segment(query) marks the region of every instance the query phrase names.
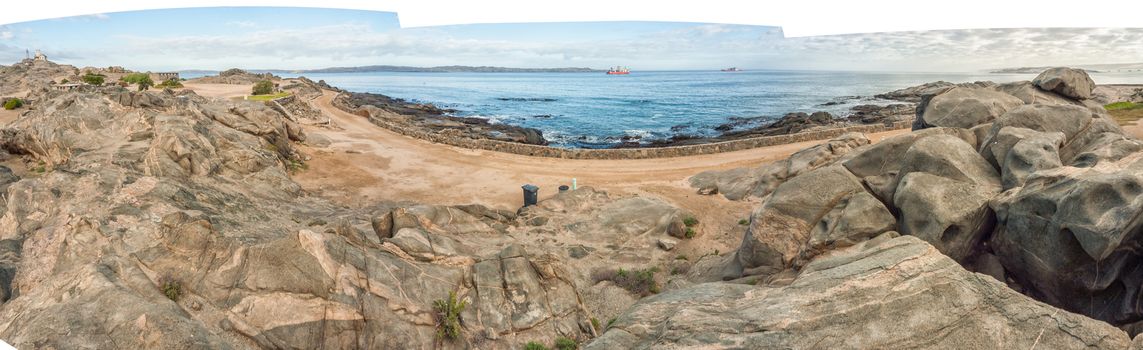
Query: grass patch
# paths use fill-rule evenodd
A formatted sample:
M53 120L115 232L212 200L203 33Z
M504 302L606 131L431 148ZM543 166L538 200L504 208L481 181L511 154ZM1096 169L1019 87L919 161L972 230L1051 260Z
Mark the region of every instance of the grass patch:
M285 97L290 96L290 93L286 92L281 92L283 93L264 95L252 95L247 97L247 100L256 101L267 101Z
M738 222L739 225L744 225L744 226L749 224L749 221L746 219L740 219Z
M693 217L687 217L683 219L683 222L686 227L692 227L698 224L699 222L697 218Z
M632 270L626 270L621 268L613 270L609 269L596 270L593 274L593 278L595 282L605 281L610 281L627 290L642 297L658 293L660 288L655 279L655 273L660 272L656 266L651 268Z
M1132 125L1140 119L1143 119L1143 103L1127 102L1116 102L1104 106L1104 107L1116 122L1121 126Z
M1129 109L1134 109L1143 108L1143 103L1138 103L1125 101L1123 102L1117 102L1105 105L1104 104L1104 108L1109 111Z
M685 238L690 239L695 237L696 233L696 231L691 227L687 227L684 233Z
M164 276L159 280L160 289L167 298L171 300L176 302L180 299L183 292L181 282L169 276Z
M3 104L3 108L6 110L14 110L14 109L22 107L24 103L21 99L17 98L12 98L8 100Z
M569 338L563 337L558 337L555 343L555 348L558 350L578 350L578 343L574 340Z
M467 306L467 301L457 301L456 291L450 291L447 299L434 301L433 307L437 318L437 334L438 338L454 340L459 338L461 331L461 320L460 315Z
M524 349L527 350L551 350L548 348L544 345L538 342L533 341L529 341L525 346Z
M593 328L594 328L597 333L599 333L603 331L602 325L598 319L594 317L593 316L590 320Z

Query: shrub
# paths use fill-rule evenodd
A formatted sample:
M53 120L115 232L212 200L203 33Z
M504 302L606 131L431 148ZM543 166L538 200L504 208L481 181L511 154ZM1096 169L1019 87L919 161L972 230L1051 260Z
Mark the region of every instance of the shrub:
M687 217L685 218L684 218L683 222L686 227L692 227L698 224L698 220L696 218L692 217Z
M654 275L659 269L655 267L645 269L628 271L621 268L614 270L606 269L602 270L598 270L593 273L593 279L597 282L608 280L623 288L642 297L659 292L659 287L655 279Z
M686 238L690 239L695 237L696 233L696 231L691 227L687 227L684 233L684 234Z
M177 79L173 78L171 78L157 85L156 86L156 87L163 88L182 88L183 84Z
M617 320L617 318L612 318L608 320L607 327L608 329L612 327Z
M252 95L265 95L272 94L274 89L273 83L269 80L261 80L254 84L252 91Z
M525 345L524 349L527 350L549 350L546 346L540 343L534 341L530 341Z
M166 297L171 300L177 302L181 297L182 292L181 282L169 276L164 276L159 281L161 290Z
M11 110L22 107L23 106L23 102L21 99L17 98L13 98L8 100L4 102L3 108L6 110Z
M457 301L456 291L450 291L447 299L435 301L433 307L436 313L437 318L438 338L455 339L459 338L461 330L461 320L460 315L467 306L467 301Z
M598 319L594 317L593 316L590 320L593 328L594 328L597 333L603 331L602 325Z
M84 83L92 85L102 85L105 80L105 76L98 74L94 74L88 73L81 78Z
M66 84L70 82L69 80L65 78L60 81L60 84Z
M558 350L578 350L578 345L576 341L572 339L564 337L558 337L555 344L555 348Z
M750 222L746 219L740 219L738 222L739 225L748 225L749 223Z

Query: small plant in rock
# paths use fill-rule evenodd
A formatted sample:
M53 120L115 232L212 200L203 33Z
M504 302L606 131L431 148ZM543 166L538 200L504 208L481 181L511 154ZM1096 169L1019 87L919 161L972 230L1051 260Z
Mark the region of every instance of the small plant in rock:
M457 299L456 291L450 291L447 299L435 301L433 307L436 313L437 323L437 334L438 338L454 340L460 337L462 319L461 321L460 315L467 306L467 301Z
M174 278L170 276L163 276L159 281L160 289L167 298L171 300L176 302L180 299L183 292L181 282Z
M605 280L610 281L627 290L642 297L659 292L659 287L654 275L660 270L656 267L636 270L627 270L620 268L616 270L606 269L594 271L593 276L596 283Z
M613 318L609 319L606 327L608 328L608 329L612 327L617 320L617 318Z
M590 320L593 328L594 328L597 333L603 331L602 325L598 319L594 317L593 316Z
M558 350L578 350L578 344L575 340L565 337L558 337L555 343L555 348Z
M692 227L698 224L698 222L697 218L689 216L685 218L684 217L683 222L686 227Z
M3 106L5 110L14 110L14 109L22 107L24 103L21 99L17 98L11 98L5 102Z
M546 346L538 342L532 341L530 341L525 345L524 349L527 350L550 350Z
M746 219L740 219L738 222L739 225L748 225L749 223L750 222Z
M690 239L695 237L696 233L696 231L691 227L687 227L684 233L685 238Z

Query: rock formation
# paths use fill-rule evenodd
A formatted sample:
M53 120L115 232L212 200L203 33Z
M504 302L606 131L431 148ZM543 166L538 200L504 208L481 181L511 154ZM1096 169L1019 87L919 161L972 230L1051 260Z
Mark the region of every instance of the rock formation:
M1130 336L1143 331L1143 309L1140 305L1139 250L1143 225L1143 142L1126 135L1097 104L1087 100L1094 85L1082 70L1051 69L1032 82L932 87L920 98L914 132L850 150L839 157L827 157L816 169L783 179L772 191L754 191L761 203L752 215L740 248L731 256L705 259L692 268L688 279L701 283L640 301L589 348L649 348L683 346L733 348L747 343L788 348L847 347L904 347L973 348L1001 344L1005 347L1030 347L1053 335L1052 348L1128 348ZM704 194L736 187L758 188L757 172L738 169L693 176L690 183ZM887 332L869 331L907 318L910 329ZM946 271L931 274L934 284L956 281L953 290L923 282L937 265ZM735 189L729 199L743 199L748 192ZM868 280L882 274L898 281ZM980 324L997 324L997 328L971 329ZM745 281L763 282L764 287L749 287ZM897 317L896 310L911 310Z

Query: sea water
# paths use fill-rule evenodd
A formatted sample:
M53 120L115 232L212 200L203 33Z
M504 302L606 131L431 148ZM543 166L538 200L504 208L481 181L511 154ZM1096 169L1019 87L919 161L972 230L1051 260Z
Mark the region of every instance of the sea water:
M485 118L493 122L536 128L555 146L594 148L610 147L626 138L646 141L680 135L713 136L719 133L713 129L735 117L759 117L777 119L787 113L825 111L840 117L848 116L850 107L861 104L889 104L898 102L875 99L872 95L939 80L957 83L990 80L998 83L1034 79L1034 74L821 72L748 70L739 72L704 71L634 71L628 75L608 75L601 73L416 73L392 72L302 74L316 81L321 80L349 91L377 93L417 103L430 103L438 107L458 110L455 115ZM1094 73L1092 78L1099 84L1124 83L1143 83L1143 73Z

